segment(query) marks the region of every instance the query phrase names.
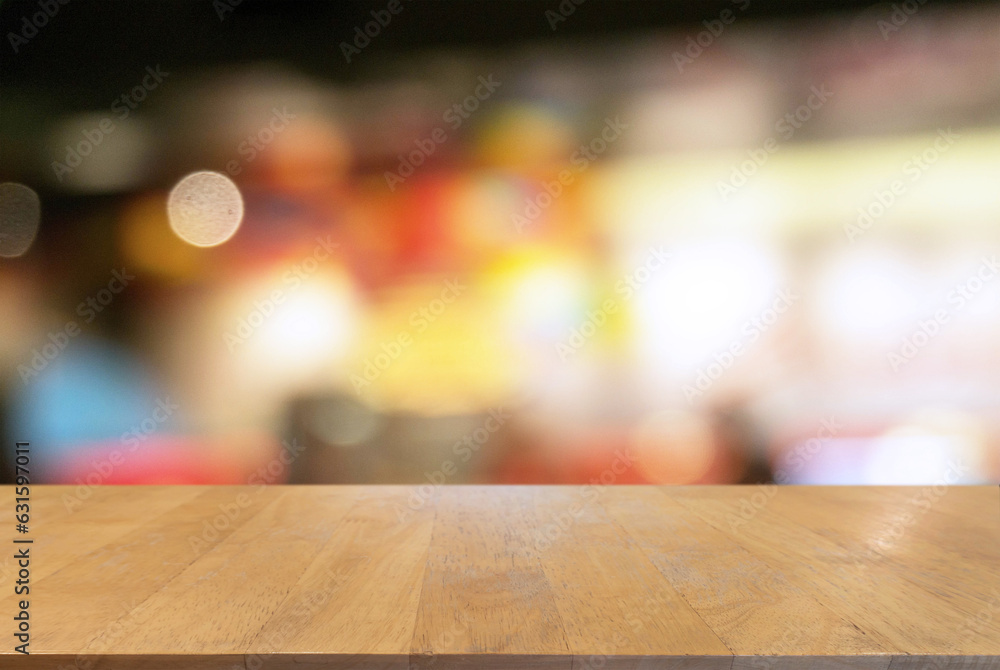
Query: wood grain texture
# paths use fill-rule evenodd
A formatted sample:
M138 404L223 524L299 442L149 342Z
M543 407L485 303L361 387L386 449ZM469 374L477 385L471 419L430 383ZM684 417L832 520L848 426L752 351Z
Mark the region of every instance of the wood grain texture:
M532 669L593 670L859 668L874 670L1000 669L1000 491L995 487L436 487L375 486L249 487L99 487L77 501L72 487L38 486L32 488L31 561L31 656L13 652L16 564L11 543L0 566L0 621L8 621L0 668L56 670L287 670ZM13 511L14 487L1 488L0 505Z

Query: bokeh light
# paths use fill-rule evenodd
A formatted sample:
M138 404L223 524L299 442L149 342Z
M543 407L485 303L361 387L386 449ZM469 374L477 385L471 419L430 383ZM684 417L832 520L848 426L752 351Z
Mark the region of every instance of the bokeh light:
M716 447L711 427L704 417L689 411L664 411L645 417L636 427L632 435L632 443L640 472L652 483L677 485L698 483L709 471L716 456Z
M36 236L40 222L41 212L40 199L32 189L22 184L14 183L1 183L0 188L0 256L11 258L24 255L31 246Z
M232 180L222 174L205 171L194 173L185 177L171 190L168 200L168 212L171 228L183 240L195 246L204 247L216 246L225 242L235 234L243 217L243 201L239 189Z
M140 39L120 41L121 24L60 22L5 68L0 94L0 423L8 439L45 441L56 465L84 469L92 453L115 448L127 427L146 420L151 393L178 399L177 420L158 424L120 480L154 481L157 458L168 481L199 478L184 461L207 463L205 479L228 482L273 460L289 437L300 437L308 452L274 476L292 482L419 482L481 436L450 482L588 483L625 461L614 482L674 484L768 482L934 484L952 459L968 463L967 483L1000 480L1000 90L1000 10L984 6L942 6L884 39L868 11L772 7L736 24L682 68L674 55L706 26L639 3L607 22L611 6L579 12L552 31L533 2L496 5L509 22L472 25L444 44L436 31L387 30L354 61L323 56L351 3L263 4L236 8L215 41L197 12L174 12L170 39L153 41L165 75L148 97L137 84L157 70ZM69 59L86 66L86 82L46 68ZM117 52L77 50L84 24L93 43L119 43ZM138 2L122 21L156 13ZM287 20L286 40L267 32Z

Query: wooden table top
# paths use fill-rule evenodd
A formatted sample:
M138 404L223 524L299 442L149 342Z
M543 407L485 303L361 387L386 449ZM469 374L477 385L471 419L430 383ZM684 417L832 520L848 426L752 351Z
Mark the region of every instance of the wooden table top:
M17 566L10 549L0 565L1 668L244 669L560 668L565 670L683 668L1000 668L1000 494L996 487L879 488L837 487L427 487L368 486L258 487L32 487L32 528L30 551L30 656L14 653ZM14 487L1 487L3 508L13 510Z

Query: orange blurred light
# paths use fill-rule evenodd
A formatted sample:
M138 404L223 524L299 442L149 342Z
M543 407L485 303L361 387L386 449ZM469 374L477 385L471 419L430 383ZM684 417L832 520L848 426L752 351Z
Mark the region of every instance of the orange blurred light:
M120 242L127 266L142 272L170 279L183 279L195 276L202 267L201 261L202 257L198 250L187 244L172 233L161 192L139 197L127 204L121 215L119 233Z
M675 411L667 411L649 415L633 430L632 443L637 468L650 483L680 485L700 482L710 470L716 455L716 448L711 427L707 420L691 412Z

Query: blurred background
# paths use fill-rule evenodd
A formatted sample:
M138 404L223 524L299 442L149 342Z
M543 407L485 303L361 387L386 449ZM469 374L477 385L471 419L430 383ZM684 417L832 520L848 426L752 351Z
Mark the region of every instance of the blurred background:
M753 483L916 484L1000 482L1000 8L995 4L735 2L617 3L575 0L503 3L274 3L240 0L119 4L38 0L0 3L0 428L6 482L15 441L31 441L35 481L88 487L111 483Z

